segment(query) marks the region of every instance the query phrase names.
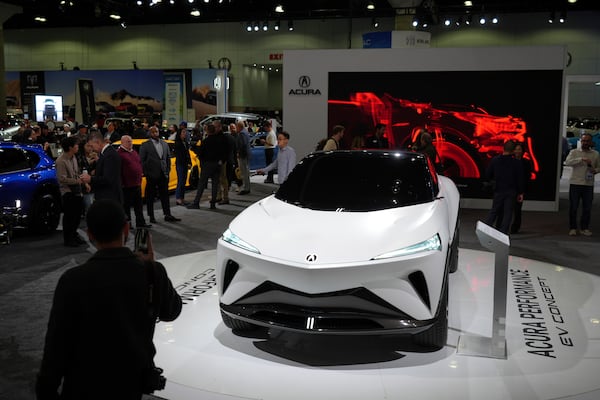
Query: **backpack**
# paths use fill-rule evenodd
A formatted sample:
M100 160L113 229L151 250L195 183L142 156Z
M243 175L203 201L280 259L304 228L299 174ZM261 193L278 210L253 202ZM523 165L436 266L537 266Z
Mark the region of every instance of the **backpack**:
M328 140L328 138L324 138L324 139L319 140L315 149L315 151L320 151L324 148L326 143Z

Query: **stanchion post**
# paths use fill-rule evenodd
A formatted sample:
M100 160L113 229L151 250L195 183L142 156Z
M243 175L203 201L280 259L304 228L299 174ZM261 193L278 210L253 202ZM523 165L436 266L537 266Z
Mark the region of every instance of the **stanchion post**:
M460 335L457 348L457 354L507 359L506 338L506 308L508 273L508 262L510 243L509 236L487 225L478 220L476 228L476 234L482 246L494 252L495 261L494 266L493 320L492 323L492 338L487 337L468 335Z

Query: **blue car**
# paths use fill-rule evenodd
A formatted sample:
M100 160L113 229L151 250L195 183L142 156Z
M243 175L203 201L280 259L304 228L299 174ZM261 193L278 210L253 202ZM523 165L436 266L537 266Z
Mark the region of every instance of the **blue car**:
M61 207L61 201L54 160L45 153L42 146L34 144L28 145L6 142L0 142L0 215L5 225L8 221L10 226L24 226L37 233L48 233L54 231L57 227L60 219Z
M250 137L251 151L250 165L249 168L252 171L265 168L267 166L266 162L264 146L261 142L261 139L265 139L267 133L261 132ZM278 146L275 147L274 160L278 152Z

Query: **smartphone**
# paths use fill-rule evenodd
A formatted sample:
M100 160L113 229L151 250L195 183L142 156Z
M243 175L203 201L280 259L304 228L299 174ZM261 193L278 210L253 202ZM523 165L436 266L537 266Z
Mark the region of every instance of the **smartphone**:
M149 253L148 252L148 243L150 234L148 229L144 228L137 228L136 231L134 241L134 251L140 251L145 254Z

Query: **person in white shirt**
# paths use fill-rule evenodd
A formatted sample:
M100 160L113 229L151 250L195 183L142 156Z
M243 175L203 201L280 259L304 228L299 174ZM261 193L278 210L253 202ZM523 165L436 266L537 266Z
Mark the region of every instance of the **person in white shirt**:
M264 130L267 134L265 138L262 141L264 145L265 150L265 154L266 164L269 165L273 162L275 147L277 143L277 135L273 129L270 121L265 121L263 126ZM267 173L267 177L264 182L267 183L274 183L273 178L273 171Z
M580 222L580 233L585 236L591 236L592 234L589 227L593 197L594 181L595 174L600 173L600 157L599 153L591 148L592 142L592 136L586 133L580 136L581 149L574 149L569 152L564 164L572 167L572 172L570 180L569 197L569 223L570 225L569 236L577 236L577 214L580 201L582 205L582 210Z

